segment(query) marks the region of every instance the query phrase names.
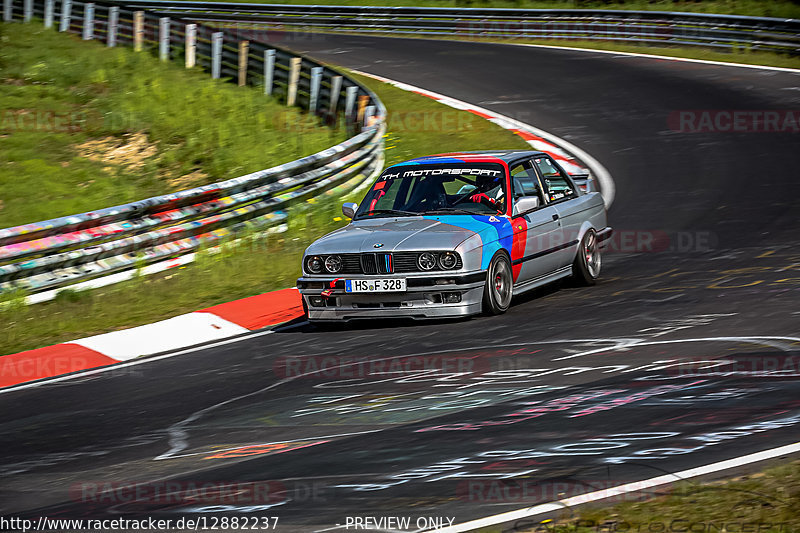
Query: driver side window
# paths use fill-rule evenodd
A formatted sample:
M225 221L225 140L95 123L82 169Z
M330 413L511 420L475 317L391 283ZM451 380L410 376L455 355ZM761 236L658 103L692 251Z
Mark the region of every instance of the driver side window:
M525 196L538 196L541 203L542 199L536 174L532 167L530 162L525 162L514 166L510 169L513 193L513 197L517 198Z
M515 215L530 211L544 205L543 197L540 190L538 178L530 162L526 161L510 168L511 182L514 201L514 207L513 214Z

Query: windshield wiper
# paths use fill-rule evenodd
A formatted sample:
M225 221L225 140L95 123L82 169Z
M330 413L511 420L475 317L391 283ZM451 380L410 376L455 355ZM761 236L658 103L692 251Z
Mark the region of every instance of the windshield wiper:
M399 210L391 209L378 209L376 210L369 211L359 215L358 218L366 217L377 214L397 215L402 216L420 216L421 213L408 211Z

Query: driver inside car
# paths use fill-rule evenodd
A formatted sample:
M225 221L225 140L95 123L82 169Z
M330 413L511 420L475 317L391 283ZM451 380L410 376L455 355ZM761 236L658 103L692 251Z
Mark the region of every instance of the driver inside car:
M505 197L502 185L502 177L494 177L496 178L482 176L477 178L476 183L476 193L469 197L470 201L476 203L480 203L496 210L501 214L505 209Z

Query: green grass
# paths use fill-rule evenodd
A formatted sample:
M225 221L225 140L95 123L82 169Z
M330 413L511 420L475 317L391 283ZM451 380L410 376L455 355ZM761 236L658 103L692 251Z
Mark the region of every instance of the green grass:
M800 18L800 4L789 0L774 0L770 1L752 0L585 0L367 0L330 0L321 2L316 0L262 0L261 3L333 5L354 5L444 7L470 7L521 8L544 9L552 8L563 9L610 9L660 11L672 11L729 14L789 18ZM257 0L228 0L252 3L259 3Z
M516 135L470 113L444 106L429 98L417 95L382 83L370 78L350 73L353 78L376 92L387 108L386 166L426 154L487 149L506 148L529 149L529 145Z
M0 308L0 354L6 354L151 322L220 303L294 285L299 272L301 254L307 245L320 236L346 223L340 212L341 201L362 199L350 197L334 201L309 202L291 209L288 232L261 238L250 238L240 245L227 247L223 254L201 254L197 263L159 275L140 278L113 286L84 292L68 292L52 302L27 306L12 303L20 295L9 295L12 305ZM475 149L513 148L524 149L529 147L521 138L477 116L441 105L430 99L365 78L354 76L375 91L388 108L388 129L385 140L387 164L431 153Z
M681 531L731 532L792 533L800 531L800 461L794 460L753 474L743 475L712 482L684 482L668 488L668 494L645 501L629 501L610 507L578 508L571 517L539 524L519 522L520 527L513 530L518 532L564 533L631 532L661 531L677 533ZM497 528L484 528L481 533L494 533L510 530Z
M264 96L260 90L212 80L205 72L185 70L179 62L161 63L149 52L136 53L127 48L106 48L98 42L87 43L74 36L43 29L41 23L0 25L0 228L101 208L234 177L287 162L324 149L345 139L345 132L318 125L316 119Z

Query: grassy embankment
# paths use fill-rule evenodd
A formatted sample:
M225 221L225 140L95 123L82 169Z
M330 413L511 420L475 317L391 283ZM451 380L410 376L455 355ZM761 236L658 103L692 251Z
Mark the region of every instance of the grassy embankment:
M297 109L289 109L255 89L242 90L234 85L213 81L206 73L186 70L176 63L161 63L147 53L136 53L126 48L105 48L99 43L86 43L75 37L46 30L38 23L0 25L0 227L5 227L97 209L242 175L289 161L324 149L346 138L343 131L328 129Z
M795 533L800 531L800 460L793 460L755 473L725 478L709 482L682 482L661 490L662 495L642 502L636 493L625 497L627 501L611 506L599 506L574 509L568 518L565 510L563 518L544 522L520 520L511 528L483 528L480 533L518 532L523 533L639 533L650 532L673 533L742 533Z
M0 141L0 170L1 226L34 221L141 198L147 195L238 175L286 161L334 144L344 136L307 123L284 131L275 126L274 116L283 116L287 109L269 102L256 89L248 90L210 81L205 74L188 72L176 65L162 65L152 56L80 42L76 37L38 30L36 26L4 25L0 58L0 77L4 84L0 110L24 110L23 116L38 113L81 113L91 118L73 131L53 131L3 126ZM159 320L215 304L293 285L299 272L300 254L313 239L345 223L339 211L340 201L325 201L294 208L287 232L226 249L223 254L202 254L195 264L157 276L143 277L111 287L78 293L65 292L54 302L25 307L17 304L0 310L0 355ZM472 114L454 110L423 97L364 78L389 108L389 129L386 136L387 164L427 153L469 149L529 147L522 139ZM123 120L100 120L108 113ZM295 123L305 120L298 114Z

